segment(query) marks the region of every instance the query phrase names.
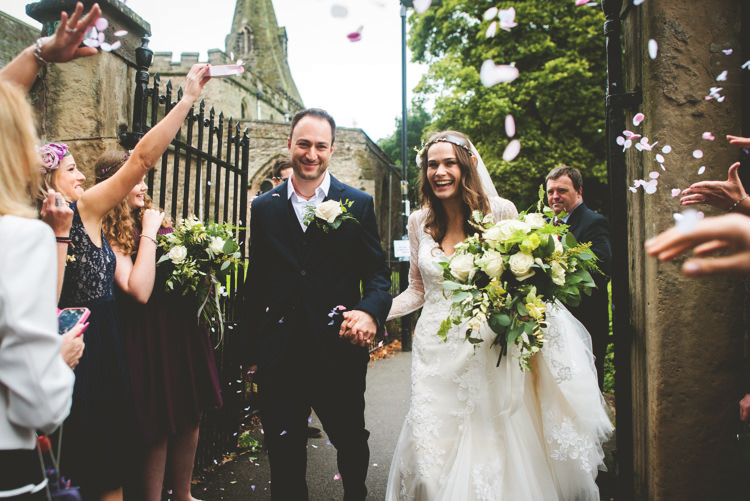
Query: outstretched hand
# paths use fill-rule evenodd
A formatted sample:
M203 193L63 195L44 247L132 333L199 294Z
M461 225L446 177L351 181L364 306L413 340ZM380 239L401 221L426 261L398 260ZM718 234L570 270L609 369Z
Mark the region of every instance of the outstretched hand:
M102 14L99 5L95 3L85 16L83 13L83 6L82 2L77 2L71 17L63 10L57 30L53 35L42 38L41 57L48 62L63 63L81 57L91 56L98 52L97 48L81 46L83 39L93 26L95 22Z
M739 136L727 135L727 139L730 144L743 148L750 149L750 138L740 137Z
M750 218L737 214L729 214L723 216L706 218L698 222L694 230L686 232L674 227L647 241L645 245L647 253L652 256L656 256L662 261L668 261L692 249L700 256L719 250L730 250L730 255L712 258L693 258L684 262L682 269L687 276L730 275L750 275Z
M693 184L683 191L683 195L681 198L681 205L707 204L725 211L734 207L735 203L743 199L746 195L745 190L740 180L738 170L740 163L736 162L729 167L728 173L728 177L726 181L703 181ZM739 205L735 208L739 212L746 213L748 209Z
M377 325L373 317L367 312L360 310L351 310L343 313L343 319L340 329L339 336L344 339L355 345L366 347L372 342L377 332Z
M183 96L193 102L197 99L201 92L203 87L210 79L208 63L197 63L192 66L186 77L186 83L183 92Z

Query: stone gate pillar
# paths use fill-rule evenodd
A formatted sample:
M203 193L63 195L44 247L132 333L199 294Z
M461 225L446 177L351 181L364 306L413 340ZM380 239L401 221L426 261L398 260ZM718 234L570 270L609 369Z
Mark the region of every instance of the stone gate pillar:
M741 51L742 37L750 37L750 26L742 26L742 0L649 0L626 11L623 27L624 72L627 90L642 89L644 98L639 110L646 115L641 126L632 125L633 112L626 113L627 128L659 143L650 151L627 150L628 180L648 179L651 172L659 174L657 191L650 196L640 187L628 199L631 277L632 367L634 454L633 459L635 499L740 499L729 496L748 480L739 476L736 434L739 430L738 401L750 388L743 376L744 329L743 322L744 283L738 278L688 279L680 271L682 260L662 264L644 254L644 241L674 224L673 213L683 210L671 190L682 189L699 180L726 179L729 165L740 158L740 150L727 144L726 134L742 134L742 64L750 55ZM649 57L649 40L654 40L659 49L654 60ZM700 207L707 216L720 213L708 207ZM663 170L655 158L657 152L664 156ZM714 141L702 139L703 132L713 133ZM723 87L708 101L712 87ZM665 154L661 148L671 145L671 153ZM726 81L716 81L726 71ZM744 99L750 99L746 89Z
M49 64L32 90L31 97L37 112L41 139L48 141L59 141L67 143L76 159L78 167L87 176L87 185L93 184L93 165L97 157L106 150L118 148L118 134L130 128L132 114L135 79L135 49L140 46L142 37L150 35L150 25L119 0L98 0L104 18L109 21L109 27L105 32L107 42L121 41L122 47L109 53L101 51L97 55L62 64ZM42 35L52 33L57 27L62 9L72 13L75 5L75 0L43 0L26 6L27 14L43 24ZM128 30L128 35L118 38L112 36L116 30ZM83 1L85 12L94 4L93 0Z

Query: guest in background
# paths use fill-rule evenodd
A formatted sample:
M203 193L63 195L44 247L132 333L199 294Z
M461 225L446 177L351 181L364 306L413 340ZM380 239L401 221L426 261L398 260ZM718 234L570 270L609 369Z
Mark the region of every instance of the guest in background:
M73 407L66 423L63 438L63 453L66 457L67 473L81 485L83 496L88 499L121 499L127 461L125 453L134 422L129 380L120 338L114 295L115 256L102 233L102 218L115 206L142 180L145 173L155 166L177 132L208 79L208 64L195 64L187 75L183 96L167 115L142 138L119 170L111 177L85 191L82 186L85 177L77 168L74 157L67 153L67 145L59 144L47 148L55 157L45 164L44 186L62 194L71 204L73 216L66 267L59 307L84 306L91 310L89 330L86 335L87 348L76 371Z
M198 325L197 318L198 305L194 299L177 294L167 294L163 280L156 280L157 237L174 231L162 212L152 208L145 180L141 180L122 201L104 217L104 233L116 257L115 281L117 285L117 303L120 314L126 360L130 374L136 414L139 452L134 462L138 472L132 496L128 485L125 492L128 498L150 501L160 501L162 494L165 469L169 469L174 500L191 500L190 488L201 417L205 411L222 407L220 384L212 346L207 329ZM127 156L121 151L110 151L100 157L95 168L98 183L110 178L124 165Z
M591 242L591 250L598 259L598 266L602 273L593 277L597 287L590 296L582 295L579 307L568 307L571 313L584 325L591 336L600 391L603 389L604 367L609 335L609 300L607 286L609 278L612 255L610 241L609 224L605 217L588 208L583 199L583 180L579 171L573 167L559 166L550 171L546 179L546 189L548 202L555 214L555 224L560 222L569 226L569 230L575 237L578 242Z
M291 162L288 158L280 157L275 162L272 169L272 179L274 186L278 186L282 184L291 176L293 171L293 167Z

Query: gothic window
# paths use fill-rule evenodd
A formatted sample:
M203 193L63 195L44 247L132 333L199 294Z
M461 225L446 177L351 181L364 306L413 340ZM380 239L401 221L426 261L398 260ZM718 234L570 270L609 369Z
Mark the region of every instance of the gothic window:
M243 27L238 34L237 43L237 50L238 54L242 55L246 55L251 53L254 49L254 35L252 29L248 26Z

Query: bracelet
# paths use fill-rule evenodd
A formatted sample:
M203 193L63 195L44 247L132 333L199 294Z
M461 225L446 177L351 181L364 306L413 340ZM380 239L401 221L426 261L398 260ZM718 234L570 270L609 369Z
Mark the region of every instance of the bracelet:
M41 37L36 40L34 46L33 55L38 63L43 67L49 63L41 56L42 46L42 39Z
M142 238L144 237L150 240L155 244L158 245L158 243L156 239L148 235L142 234L139 236Z
M743 201L748 198L749 195L747 194L733 204L732 206L727 209L727 213L731 212L734 209Z
M74 246L70 237L63 237L55 236L57 243L63 243L70 246L74 247Z

